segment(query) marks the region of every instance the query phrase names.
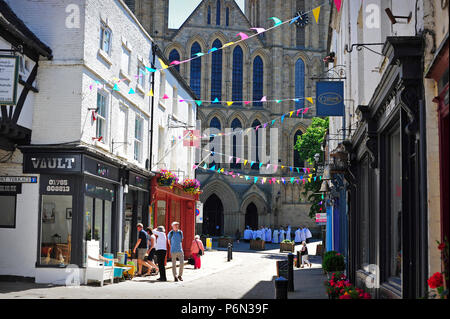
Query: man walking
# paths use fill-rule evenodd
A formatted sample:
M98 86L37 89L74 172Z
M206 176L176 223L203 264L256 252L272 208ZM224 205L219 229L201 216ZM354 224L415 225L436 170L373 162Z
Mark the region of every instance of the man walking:
M180 228L179 222L174 221L172 224L172 230L169 232L168 237L171 255L172 257L172 270L174 278L174 281L179 281L177 280L183 281L182 277L184 265L184 255L182 247L183 234ZM178 276L177 278L176 263L177 258L180 262L180 267Z
M158 269L159 267L160 278L156 279L159 281L167 281L165 267L165 262L167 247L167 240L164 226L157 226L155 231L154 229L153 232L157 238L156 239L156 248L155 246L156 251L155 254L157 259Z
M151 265L146 262L145 260L145 256L147 252L148 246L148 237L147 233L143 230L143 225L140 223L137 224L138 235L138 239L134 248L133 251L136 255L136 249L137 251L138 272L138 276L142 276L142 266L145 265L148 269L146 275L149 275L151 272Z

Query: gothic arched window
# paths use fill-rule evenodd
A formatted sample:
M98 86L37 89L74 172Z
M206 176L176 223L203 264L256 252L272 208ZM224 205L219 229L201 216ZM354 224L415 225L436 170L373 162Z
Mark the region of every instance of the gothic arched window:
M299 58L296 63L295 66L295 97L299 99L295 104L296 109L302 108L304 107L305 87L305 65L303 60Z
M251 159L252 162L254 160L255 164L250 168L255 169L259 169L260 141L260 134L261 124L259 120L255 119L252 124L251 126L255 129L258 125L259 126L258 130L254 129L255 135L255 145L252 147L255 151L256 156Z
M242 135L239 133L232 135L232 154L233 158L231 163L230 164L230 168L239 169L241 168L241 163L236 163L238 155L237 150L238 147L243 147L237 143L242 140ZM232 127L233 131L237 131L237 129L242 128L242 124L238 118L236 118L232 121L231 125L231 129Z
M263 97L264 71L263 61L261 57L257 55L254 59L253 64L253 101L259 101ZM253 102L254 107L255 106L262 106L262 102Z
M207 13L207 24L210 25L211 23L211 6L208 6Z
M211 100L215 100L216 98L220 101L221 100L222 78L222 50L218 50L212 53L211 79ZM212 47L217 48L221 48L222 44L220 40L216 39L213 43Z
M299 151L294 148L293 151L293 166L296 167L302 167L303 165L303 164L300 157ZM294 136L293 146L295 147L296 144L298 139L302 134L302 131L298 129Z
M180 61L180 56L179 52L175 49L174 49L170 51L169 56L169 60L170 62L175 61L175 60ZM180 67L181 66L177 65L175 67L179 73L180 70Z
M243 91L243 52L241 46L237 46L233 51L233 57L232 80L232 101L240 101L233 104L237 105L242 105Z
M221 125L219 120L217 117L213 117L210 122L210 134L217 134L221 129ZM214 146L218 146L220 145L219 141L217 144L213 143L211 143L210 148L211 152L217 151L220 152L220 150L216 150L216 147ZM214 160L210 163L210 167L211 167L217 164L216 163ZM219 137L210 137L210 142L212 142L214 139ZM218 163L216 167L216 168L219 167ZM216 130L212 129L215 128ZM210 156L213 157L213 155Z
M192 89L200 99L201 93L201 57L195 59L190 62L190 85ZM191 57L192 57L197 53L201 52L201 48L198 42L194 42L191 47Z
M220 25L220 21L221 9L221 5L220 0L217 0L216 9L216 25Z
M226 26L229 26L229 16L230 10L228 6L226 9Z

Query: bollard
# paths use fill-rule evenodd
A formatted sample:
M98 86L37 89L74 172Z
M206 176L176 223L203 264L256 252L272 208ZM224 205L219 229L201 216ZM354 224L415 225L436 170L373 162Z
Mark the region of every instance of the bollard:
M227 261L229 262L232 258L232 244L230 243L228 244L227 253Z
M300 268L301 257L300 252L301 251L297 251L297 258L296 267L299 268Z
M294 272L293 265L294 255L291 253L289 253L288 256L288 291L294 291Z
M279 277L274 281L275 289L275 299L288 299L288 280L283 277Z

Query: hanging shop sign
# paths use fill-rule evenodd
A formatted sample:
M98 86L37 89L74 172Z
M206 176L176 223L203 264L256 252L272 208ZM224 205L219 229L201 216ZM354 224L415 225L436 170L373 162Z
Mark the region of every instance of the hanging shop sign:
M18 76L19 56L10 56L0 55L0 105L16 105L17 93Z
M44 154L24 154L24 164L23 173L37 173L41 174L58 173L76 173L81 172L81 154L69 154L49 153Z
M344 109L343 86L343 81L320 81L316 83L316 116L344 116Z
M327 221L327 214L325 213L316 213L316 223L326 223Z

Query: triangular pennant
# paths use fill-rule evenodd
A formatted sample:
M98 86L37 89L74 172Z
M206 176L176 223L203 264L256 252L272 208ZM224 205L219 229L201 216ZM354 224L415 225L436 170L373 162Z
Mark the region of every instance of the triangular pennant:
M202 102L201 100L197 100L195 101L198 106L201 106Z
M119 87L118 87L117 83L115 84L114 85L113 90L116 91L120 91Z
M199 52L194 54L198 57L204 56L203 55L205 54L201 52Z
M281 120L282 124L283 123L285 116L286 115L282 115Z
M215 170L215 165L214 165L209 169L211 170Z
M239 158L237 158L236 161L236 163L239 163L241 159Z
M263 96L260 101L263 102L267 101L267 100L266 96Z
M209 53L211 53L218 50L216 47L211 48L208 52Z
M275 27L281 24L282 24L282 20L278 19L280 18L275 17L271 17L268 19L272 19L274 22L275 23L274 26Z
M298 16L297 16L292 19L291 20L289 24L292 24L293 23L301 17L300 15Z
M258 28L254 27L255 28L250 28L251 30L255 30L258 34L261 33L265 32L266 30L266 29L259 27Z
M334 3L336 7L338 12L340 11L341 5L341 0L334 0Z
M306 100L310 102L312 104L313 104L313 100L312 97L306 97Z
M319 19L320 9L322 7L318 6L320 7L317 7L312 10L314 17L316 21L317 24Z
M227 105L230 106L233 104L233 101L227 101Z
M229 42L225 44L224 43L223 47L227 47L232 45L235 43L233 42Z
M213 102L214 103L219 103L220 102L217 97L216 97Z
M169 66L165 64L162 59L158 58L159 61L162 67L162 69L167 69L168 67Z
M169 96L166 94L165 93L162 99L169 99Z
M271 126L272 124L273 126L276 120L277 119L272 120Z
M148 72L156 72L156 69L148 67L144 67L146 68Z
M248 161L246 160L244 160L244 167L246 165Z
M279 103L283 100L276 100L276 103Z
M135 92L131 87L128 93L129 94L135 94Z
M259 163L259 168L261 168L263 164L264 163Z
M240 32L235 36L240 36L241 38L241 40L245 40L249 38L248 35L242 32Z
M289 117L291 117L294 111L292 111L289 113Z
M247 105L251 102L249 101L244 101L244 104Z
M154 96L152 88L147 94L147 96Z

